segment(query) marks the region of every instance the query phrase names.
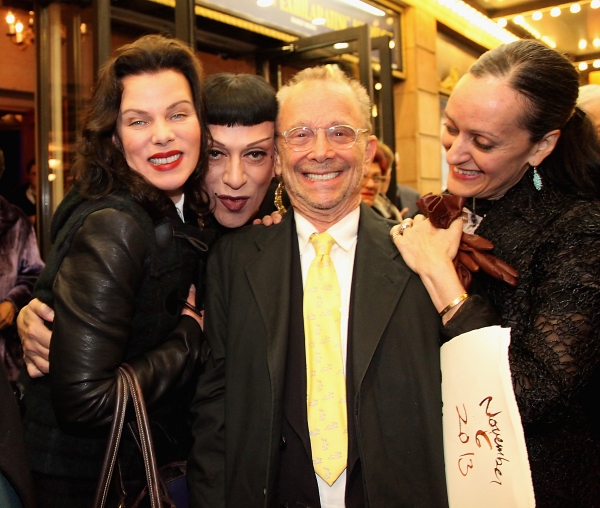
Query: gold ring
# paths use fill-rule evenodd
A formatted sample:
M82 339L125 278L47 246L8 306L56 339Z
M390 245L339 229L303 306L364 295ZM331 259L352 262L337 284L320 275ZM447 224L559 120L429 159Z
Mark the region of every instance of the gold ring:
M400 235L402 234L397 231L395 231L395 232L391 234L391 238L394 243L395 238L399 236L402 236Z

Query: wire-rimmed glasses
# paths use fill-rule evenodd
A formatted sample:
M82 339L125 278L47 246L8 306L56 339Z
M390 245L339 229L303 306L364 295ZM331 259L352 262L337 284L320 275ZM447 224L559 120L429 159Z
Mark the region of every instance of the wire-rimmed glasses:
M368 129L357 129L349 125L337 125L327 128L319 128L313 129L305 126L295 127L286 131L279 133L284 139L287 145L294 151L307 151L313 147L317 138L317 131L324 130L327 138L330 144L337 149L348 149L354 146L357 140L359 134L368 132Z

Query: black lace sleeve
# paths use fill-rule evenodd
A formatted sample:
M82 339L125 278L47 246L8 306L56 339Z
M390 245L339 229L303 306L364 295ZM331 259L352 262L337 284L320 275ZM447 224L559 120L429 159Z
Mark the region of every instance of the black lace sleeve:
M524 422L560 418L562 411L587 383L600 362L600 217L594 213L578 214L572 211L553 223L554 233L549 241L540 247L531 266L531 276L529 286L524 288L529 297L521 303L528 319L519 321L516 325L511 348L511 366L516 395ZM506 308L502 315L506 316L519 310Z

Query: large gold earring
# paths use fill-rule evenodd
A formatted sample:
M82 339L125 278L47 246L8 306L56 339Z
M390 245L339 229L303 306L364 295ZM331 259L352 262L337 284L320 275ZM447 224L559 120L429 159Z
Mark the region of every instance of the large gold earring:
M282 198L282 193L284 188L284 182L280 181L275 191L274 202L274 204L278 212L282 215L284 215L287 211L286 207L284 206Z

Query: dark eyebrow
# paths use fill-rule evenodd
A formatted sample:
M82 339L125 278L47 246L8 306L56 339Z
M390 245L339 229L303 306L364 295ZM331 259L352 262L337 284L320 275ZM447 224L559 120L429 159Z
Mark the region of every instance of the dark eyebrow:
M247 144L245 148L248 148L263 142L268 141L273 139L272 135L267 137L259 140L252 141L251 143ZM213 138L213 146L227 147L225 146L227 145L223 143L218 140Z
M185 99L178 101L168 106L166 109L169 110L173 109L182 104L186 104L192 106L193 108L193 105L189 100ZM131 108L121 112L121 114L131 113L140 114L147 114L148 112L144 110L132 108Z

